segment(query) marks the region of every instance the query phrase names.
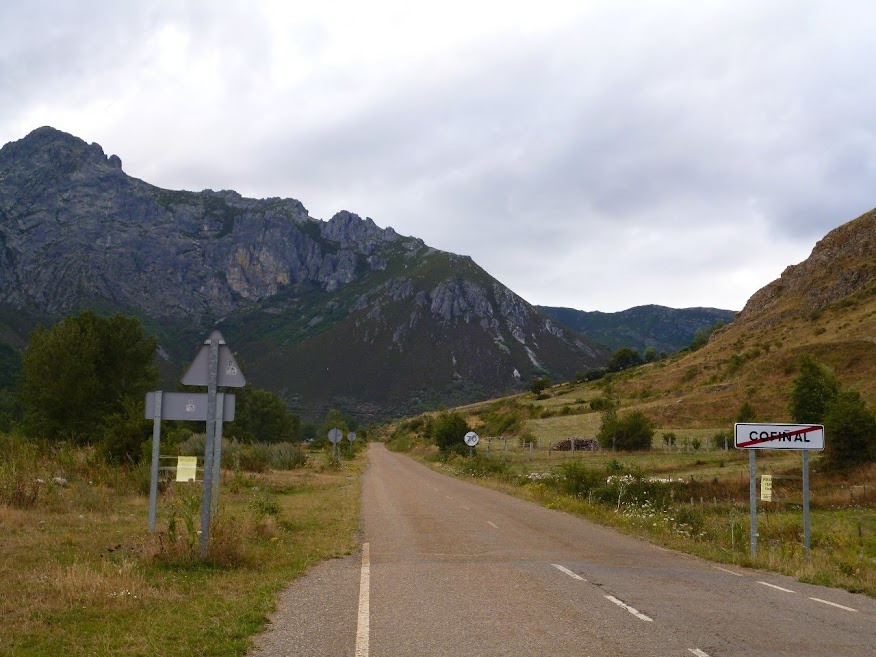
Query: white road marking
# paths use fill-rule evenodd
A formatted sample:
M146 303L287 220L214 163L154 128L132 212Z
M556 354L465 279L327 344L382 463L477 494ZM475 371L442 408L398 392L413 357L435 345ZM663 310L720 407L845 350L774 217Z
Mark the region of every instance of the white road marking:
M828 601L817 598L811 597L808 599L825 604L845 610L852 612L857 612L858 610L853 608L842 605Z
M561 565L557 564L551 564L560 571L577 580L583 581L587 581L587 580L575 573Z
M758 581L757 583L785 592L790 593L795 593L795 591L785 588L772 584L762 581Z
M497 525L490 521L487 521L488 524L494 528L498 529L499 528Z
M709 655L700 649L690 648L689 651L698 657L709 657Z
M740 573L727 569L718 566L714 566L714 568L723 572L731 574L735 576L741 577L744 576L742 573Z
M641 620L649 622L653 622L653 619L642 613L618 599L610 595L606 595L605 598L606 598L615 604L623 608Z
M362 550L362 560L360 582L357 632L356 636L355 657L368 657L369 653L370 611L370 558L369 543L364 543Z
M464 506L462 507L466 510L471 510L470 507L466 506Z

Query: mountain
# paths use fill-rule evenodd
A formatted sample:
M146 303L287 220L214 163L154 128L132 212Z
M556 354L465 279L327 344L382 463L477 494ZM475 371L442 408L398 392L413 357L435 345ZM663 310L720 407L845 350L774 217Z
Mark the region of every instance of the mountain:
M708 328L719 322L731 323L736 315L734 311L709 308L675 309L657 305L644 305L613 313L577 310L568 308L537 306L538 310L558 323L596 342L606 345L613 351L621 347L632 347L642 353L649 347L654 347L658 352L673 353L690 345L697 331Z
M217 324L256 385L275 390L297 411L314 418L334 406L367 420L512 392L540 373L562 378L606 361L608 351L560 327L467 258L441 251L349 212L340 212L327 221L311 218L302 203L293 199L248 199L232 191L173 192L125 175L120 158L69 134L45 126L0 149L0 340L21 348L31 327L85 309L136 314L160 340L166 384L172 386L201 339Z

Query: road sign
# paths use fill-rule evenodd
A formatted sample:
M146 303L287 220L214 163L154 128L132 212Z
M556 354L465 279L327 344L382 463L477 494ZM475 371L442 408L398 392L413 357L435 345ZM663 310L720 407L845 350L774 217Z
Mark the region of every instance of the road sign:
M469 447L473 447L477 445L479 441L479 437L474 431L470 431L464 435L464 440Z
M162 392L161 419L170 420L181 420L206 421L207 417L208 397L207 393L190 393ZM233 421L235 417L235 394L224 394L223 421ZM155 419L155 392L147 392L145 402L145 419Z
M341 430L337 428L332 428L328 433L328 438L330 442L335 444L339 443L342 439L343 435Z
M796 424L771 424L737 423L734 428L735 440L735 447L739 449L778 449L801 450L824 450L824 425Z
M219 331L213 331L198 352L188 369L182 377L181 382L186 385L199 386L207 386L209 374L210 344L213 341L218 341L219 347L219 355L217 375L217 386L232 387L243 387L246 382L244 375L235 360L229 346L225 343L224 339Z
M351 443L356 440L356 435L354 432L350 432L347 436L347 440Z

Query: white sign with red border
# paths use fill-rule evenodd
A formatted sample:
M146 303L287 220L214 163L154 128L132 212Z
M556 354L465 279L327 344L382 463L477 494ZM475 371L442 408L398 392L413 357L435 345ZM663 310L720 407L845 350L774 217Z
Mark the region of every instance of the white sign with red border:
M775 424L737 423L734 428L735 448L740 449L778 449L801 450L824 450L824 425L798 424Z

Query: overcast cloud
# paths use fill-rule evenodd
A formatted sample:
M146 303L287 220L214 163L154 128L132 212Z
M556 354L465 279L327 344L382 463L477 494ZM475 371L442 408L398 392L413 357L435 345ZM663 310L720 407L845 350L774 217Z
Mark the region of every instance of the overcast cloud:
M322 220L345 208L444 250L465 254L532 303L611 311L648 303L740 309L754 292L807 255L826 232L876 206L876 5L869 0L733 0L695 3L688 0L458 1L423 3L402 0L292 2L61 0L8 0L0 4L0 143L17 140L41 125L53 125L121 156L127 174L172 189L234 189L245 195L295 197Z

